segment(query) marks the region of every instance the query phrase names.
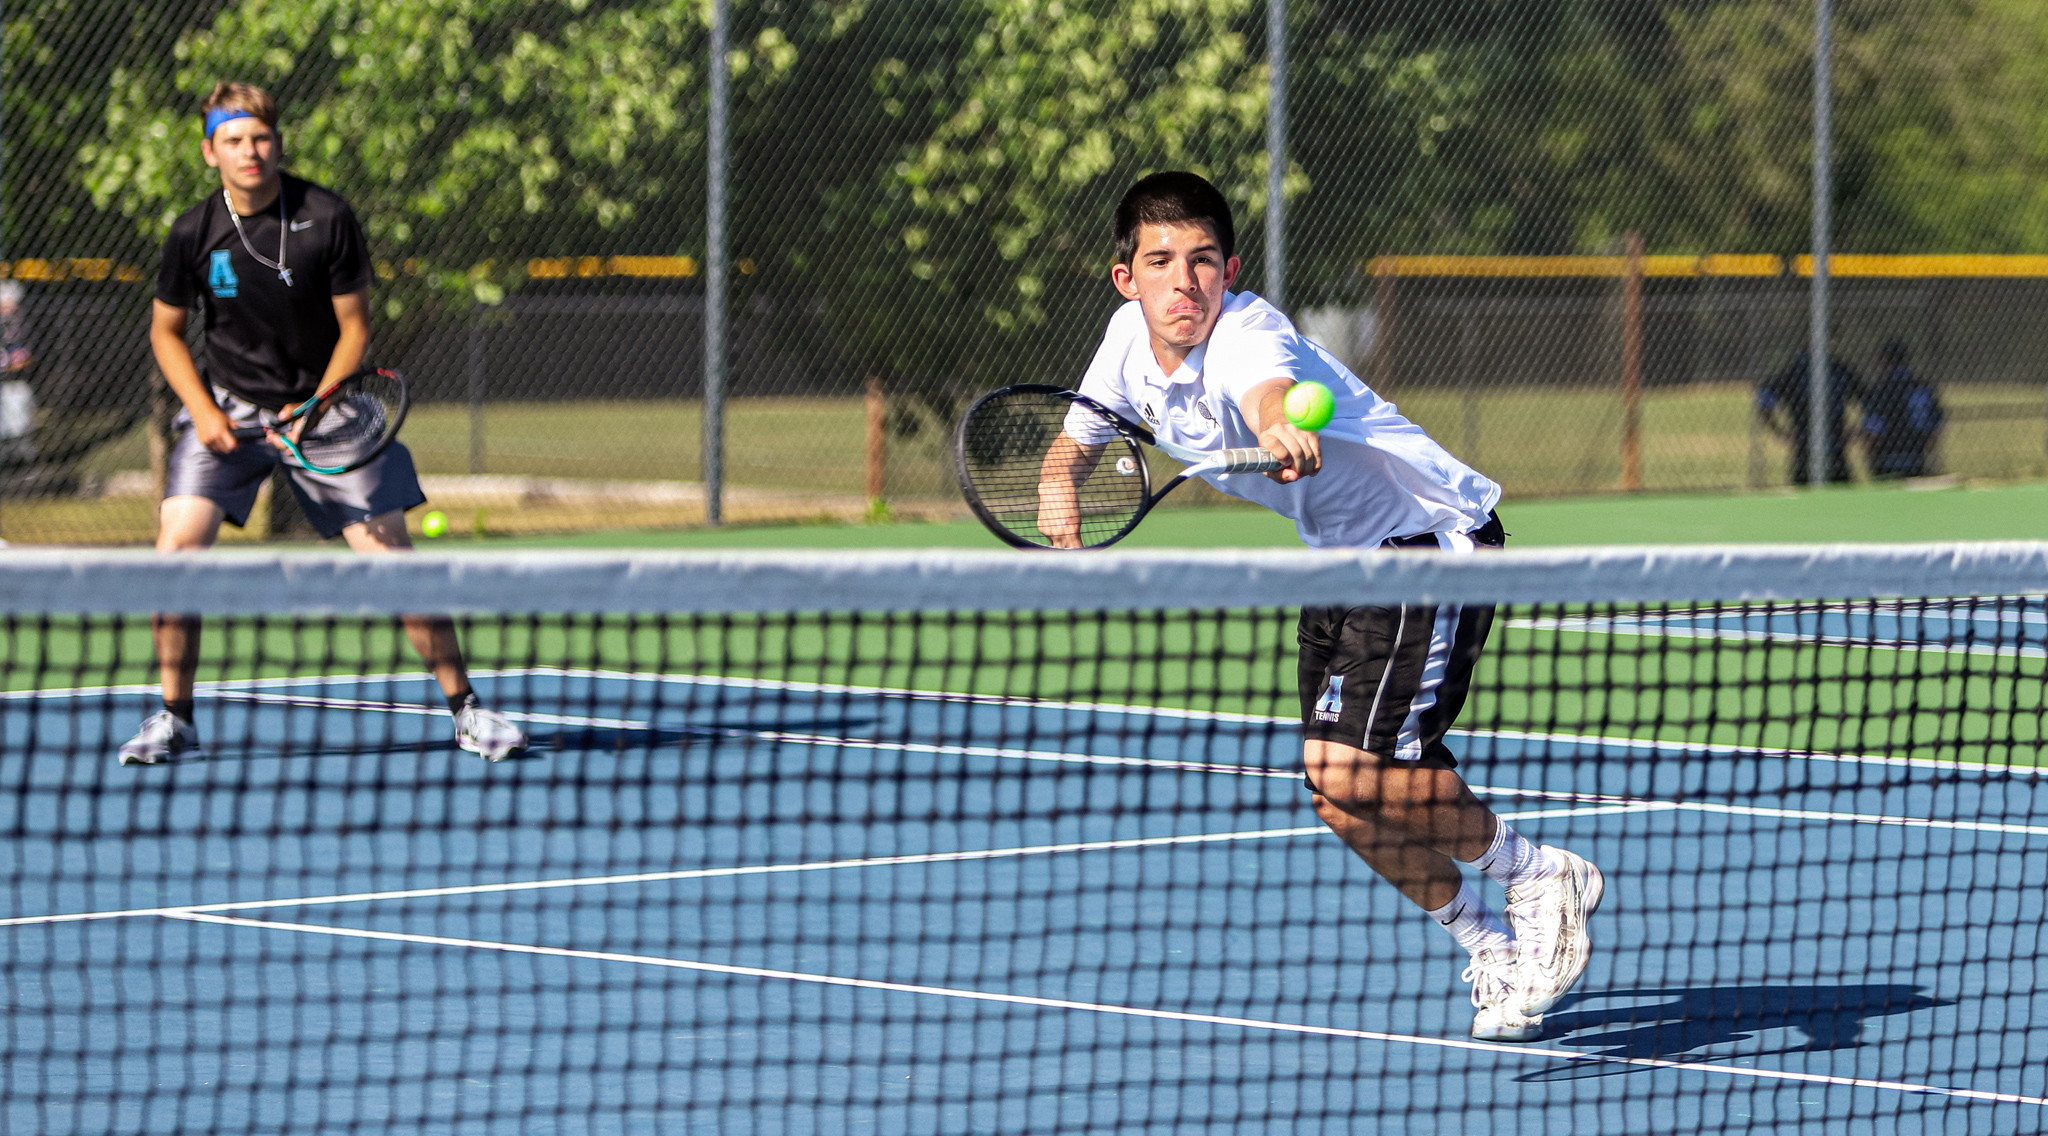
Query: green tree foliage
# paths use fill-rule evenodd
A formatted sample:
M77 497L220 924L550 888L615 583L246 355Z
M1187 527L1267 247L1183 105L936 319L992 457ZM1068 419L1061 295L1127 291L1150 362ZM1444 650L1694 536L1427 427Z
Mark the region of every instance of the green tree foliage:
M2048 7L2028 0L1938 0L1909 4L1885 0L1841 0L1837 5L1836 118L1837 248L1862 252L2048 252L2048 133ZM1811 5L1780 0L1728 0L1677 7L1669 18L1681 87L1668 115L1674 144L1662 163L1674 184L1693 188L1692 213L1701 220L1689 241L1790 252L1808 244L1811 106L1799 93L1811 88Z
M1262 0L747 0L735 7L734 255L759 270L738 276L741 310L781 313L781 334L840 357L844 372L955 390L1073 373L1116 299L1107 285L1110 210L1125 184L1147 170L1185 166L1211 175L1236 205L1250 279L1260 272L1267 76ZM9 24L9 55L43 68L35 94L10 83L8 107L52 153L82 191L151 241L210 184L196 157L198 99L223 75L268 84L285 100L292 166L355 200L390 280L381 296L395 314L498 298L535 254L702 253L705 0L235 0L182 13L171 51L138 50L171 23L98 0L32 0L30 18ZM1628 229L1644 230L1654 251L1799 251L1807 242L1812 7L1808 0L1434 0L1295 0L1292 29L1289 278L1295 304L1362 300L1377 253L1610 252ZM2048 251L2041 106L2048 95L2048 7L2029 0L1839 0L1840 247L1866 251ZM90 68L66 75L63 59L101 25L120 29ZM8 171L12 201L28 177L17 160Z
M5 251L47 257L106 257L144 261L153 241L101 215L81 181L76 159L80 147L93 145L103 129L113 76L144 61L167 57L191 18L204 18L218 3L141 5L119 0L20 0L7 6L4 26L5 85L0 87L0 110L5 126Z
M1261 18L1250 0L971 0L933 7L923 35L894 37L874 19L844 46L858 61L896 142L830 195L832 247L819 252L839 260L820 280L837 277L842 334L866 368L882 373L985 387L991 380L1039 377L1046 362L1067 366L1116 297L1107 287L1110 211L1128 181L1150 169L1191 168L1211 176L1250 215L1261 205L1266 76L1260 46L1245 30ZM904 297L885 306L871 302L877 294Z
M79 176L100 206L132 218L153 238L218 181L197 159L201 128L196 107L217 80L230 77L265 85L284 103L288 168L347 194L364 222L387 285L384 313L392 318L434 301L464 297L495 304L535 255L702 252L705 8L682 0L607 5L580 0L241 0L179 37L172 65L119 67L110 77L103 136L78 149ZM786 77L798 57L789 30L769 21L730 55L741 97L756 97ZM846 19L840 9L821 4L796 21L799 32L829 34Z

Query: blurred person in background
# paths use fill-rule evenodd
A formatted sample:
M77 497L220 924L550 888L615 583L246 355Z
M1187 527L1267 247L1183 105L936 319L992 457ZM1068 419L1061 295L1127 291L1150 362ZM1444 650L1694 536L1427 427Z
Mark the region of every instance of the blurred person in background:
M1810 482L1811 350L1803 350L1783 369L1759 384L1755 398L1756 409L1767 428L1791 444L1790 480L1794 485ZM1846 409L1850 399L1867 406L1863 385L1855 370L1831 350L1829 355L1823 427L1825 432L1826 482L1851 481L1847 460Z
M0 460L12 464L34 459L33 427L35 402L27 374L34 360L28 338L24 308L25 288L18 280L0 281Z
M1863 399L1863 428L1871 474L1877 478L1920 477L1931 473L1930 456L1945 418L1936 390L1910 368L1908 351L1904 342L1896 338L1887 342L1880 351L1878 373Z

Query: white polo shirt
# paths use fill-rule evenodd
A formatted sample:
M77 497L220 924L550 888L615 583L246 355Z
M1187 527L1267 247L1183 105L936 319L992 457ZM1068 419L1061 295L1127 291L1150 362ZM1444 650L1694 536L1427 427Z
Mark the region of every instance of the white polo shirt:
M1390 538L1436 532L1466 532L1483 526L1502 495L1499 485L1459 461L1323 349L1299 334L1285 314L1252 293L1228 293L1213 334L1170 376L1163 373L1154 356L1139 302L1128 302L1116 312L1078 390L1132 421L1145 423L1161 439L1207 452L1259 444L1240 410L1241 399L1258 383L1277 378L1322 381L1336 397L1335 417L1320 433L1324 463L1319 474L1283 486L1258 473L1202 475L1220 491L1267 507L1292 519L1303 542L1317 548L1373 548Z

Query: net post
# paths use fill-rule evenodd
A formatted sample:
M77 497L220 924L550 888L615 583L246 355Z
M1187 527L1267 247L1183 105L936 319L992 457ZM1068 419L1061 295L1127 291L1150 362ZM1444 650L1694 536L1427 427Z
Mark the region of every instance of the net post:
M1626 254L1623 299L1622 380L1623 415L1620 488L1624 491L1642 490L1640 420L1641 412L1643 286L1643 239L1640 231L1632 230L1625 237Z
M1286 42L1287 0L1268 0L1269 95L1267 138L1268 175L1267 179L1265 297L1276 308L1285 308L1285 210L1283 192L1287 157L1286 140Z
M886 404L879 376L870 375L866 381L864 399L865 426L864 483L867 505L871 515L877 512L885 496L886 480Z
M1827 445L1830 434L1841 427L1839 422L1829 422L1828 384L1830 247L1831 225L1831 115L1832 57L1831 0L1817 0L1813 92L1814 122L1812 185L1812 273L1810 287L1810 353L1808 433L1808 480L1815 489L1826 484L1829 462Z
M722 524L723 430L726 361L727 267L727 196L729 72L726 58L730 0L713 0L709 41L709 108L707 138L707 231L705 288L702 465L706 524Z

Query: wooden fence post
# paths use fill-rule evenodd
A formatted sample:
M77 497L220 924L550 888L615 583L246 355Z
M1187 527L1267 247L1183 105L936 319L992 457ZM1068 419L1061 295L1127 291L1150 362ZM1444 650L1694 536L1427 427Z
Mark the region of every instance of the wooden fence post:
M1374 263L1376 332L1371 367L1371 387L1383 398L1389 397L1393 381L1396 287L1394 258L1390 255L1377 258Z
M881 383L877 375L867 378L865 393L865 492L871 515L885 498L886 480L886 406Z

